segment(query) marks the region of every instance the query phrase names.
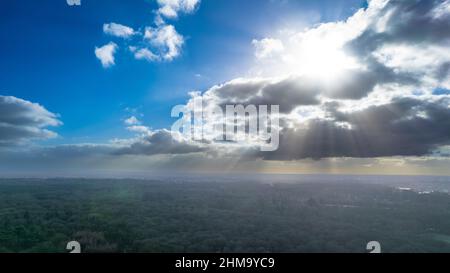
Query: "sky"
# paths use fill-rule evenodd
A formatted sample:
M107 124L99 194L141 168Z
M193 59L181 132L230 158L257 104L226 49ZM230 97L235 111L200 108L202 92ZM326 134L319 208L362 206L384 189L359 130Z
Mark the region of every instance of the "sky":
M81 0L79 5L69 5L67 0L36 1L26 0L0 2L0 176L129 176L165 172L235 172L436 175L450 175L450 0L445 0L325 0L321 1L305 0ZM279 148L274 151L260 151L256 140L245 143L214 142L214 134L208 135L201 142L169 131L174 122L171 111L175 105L192 105L196 97L201 95L206 106L230 104L279 105ZM216 116L210 116L208 121L217 122Z

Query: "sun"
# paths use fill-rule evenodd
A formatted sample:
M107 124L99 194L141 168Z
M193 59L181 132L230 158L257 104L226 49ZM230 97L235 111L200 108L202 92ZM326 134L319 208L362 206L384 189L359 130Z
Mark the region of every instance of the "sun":
M303 55L299 62L305 64L301 66L304 74L314 77L318 77L324 79L328 79L333 78L348 69L356 67L356 62L342 50L324 42L318 41L313 43L308 43L304 46L302 54Z
M346 53L342 48L341 43L329 39L312 38L304 40L300 43L286 56L285 61L289 66L289 72L302 75L319 80L326 81L335 80L341 76L348 70L358 68L359 66L358 62L351 56Z

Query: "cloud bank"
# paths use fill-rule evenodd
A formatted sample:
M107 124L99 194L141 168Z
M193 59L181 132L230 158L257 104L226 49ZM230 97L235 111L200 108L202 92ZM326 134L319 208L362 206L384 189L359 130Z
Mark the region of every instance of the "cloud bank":
M25 100L10 96L0 96L0 146L7 146L23 144L35 139L45 139L57 137L56 133L44 128L59 126L63 123L58 120L58 116L55 114L50 112L40 105Z
M287 37L266 38L259 40L253 40L260 76L252 78L240 78L211 88L203 94L209 104L269 104L279 104L282 113L280 127L280 149L274 152L264 153L249 151L247 156L269 160L289 160L352 157L358 158L431 155L443 147L450 144L450 97L447 92L435 93L436 89L449 90L450 34L450 1L403 1L371 0L367 9L362 9L343 22L325 23L305 31L295 32Z

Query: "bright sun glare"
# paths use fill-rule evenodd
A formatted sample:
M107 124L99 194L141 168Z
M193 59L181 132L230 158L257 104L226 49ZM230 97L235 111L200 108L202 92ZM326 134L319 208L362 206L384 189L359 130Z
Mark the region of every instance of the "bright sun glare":
M296 49L284 58L289 67L289 71L303 75L325 81L333 80L341 76L347 70L357 68L358 64L355 59L345 53L340 46L339 43L335 43L327 39L309 39L303 41Z

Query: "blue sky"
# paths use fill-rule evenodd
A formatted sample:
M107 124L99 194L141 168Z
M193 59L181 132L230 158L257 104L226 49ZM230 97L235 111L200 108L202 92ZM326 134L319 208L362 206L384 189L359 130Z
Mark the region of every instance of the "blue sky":
M204 91L215 84L227 81L245 72L253 60L252 39L263 37L281 26L299 26L306 27L324 21L333 21L345 18L364 5L365 1L297 1L225 0L203 1L195 14L185 14L176 20L171 21L186 39L181 55L175 61L151 63L136 60L129 54L122 52L116 56L117 66L104 70L94 55L94 48L115 39L103 34L102 27L104 23L117 22L137 29L153 23L154 11L157 7L155 1L138 1L84 0L81 6L68 6L64 0L41 1L22 0L18 1L1 1L0 6L0 31L2 46L0 53L0 89L3 95L9 95L40 103L52 112L60 114L64 125L56 129L61 137L47 143L97 142L129 134L119 121L129 115L124 108L137 108L144 117L145 124L154 128L168 127L173 121L170 117L170 108L187 100L188 92L194 90Z
M238 171L292 173L450 174L450 0L428 0L406 1L382 0L82 0L80 6L69 6L65 0L7 0L0 3L0 176L16 172L67 175L118 171L124 173L158 170ZM175 136L167 131L176 119L170 117L172 106L192 103L191 91L203 92L206 105L248 104L280 106L279 149L269 153L260 153L253 142L228 146L208 139L202 142Z

